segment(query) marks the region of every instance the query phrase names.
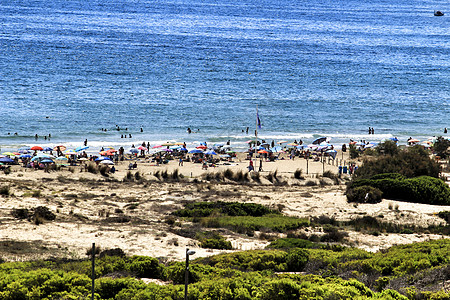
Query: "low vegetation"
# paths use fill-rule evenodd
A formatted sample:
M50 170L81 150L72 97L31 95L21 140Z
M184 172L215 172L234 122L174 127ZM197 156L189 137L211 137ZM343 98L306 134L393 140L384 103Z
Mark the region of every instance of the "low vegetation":
M188 299L400 299L448 299L450 295L444 289L441 283L450 279L450 240L442 240L393 247L382 252L370 253L359 249L342 247L314 249L309 247L284 250L262 250L237 252L196 259L190 265ZM139 300L148 299L184 299L184 262L170 262L164 265L154 258L141 256L124 257L121 251L119 256L102 255L96 260L95 277L95 299ZM87 259L79 261L45 261L0 263L0 299L90 299L91 281L90 276L91 262ZM142 277L162 280L166 285L148 284L137 279Z
M185 208L174 212L173 215L180 217L188 218L192 221L200 224L205 227L214 228L225 228L238 233L244 233L252 236L255 231L271 231L282 232L310 225L309 220L284 216L277 210L273 210L259 204L251 203L227 202L197 202L185 204Z

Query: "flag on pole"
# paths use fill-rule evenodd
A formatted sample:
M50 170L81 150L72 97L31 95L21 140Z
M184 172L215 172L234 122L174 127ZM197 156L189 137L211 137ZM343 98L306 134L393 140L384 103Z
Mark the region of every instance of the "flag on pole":
M260 130L261 128L261 122L258 111L257 114L257 125Z

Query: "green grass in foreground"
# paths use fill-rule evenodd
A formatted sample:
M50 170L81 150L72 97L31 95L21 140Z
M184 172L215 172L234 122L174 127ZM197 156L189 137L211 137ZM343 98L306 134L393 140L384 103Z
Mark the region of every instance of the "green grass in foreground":
M442 290L442 282L450 279L450 239L432 241L393 247L383 252L371 253L356 248L316 249L264 250L238 252L197 259L191 262L190 275L189 299L246 299L250 300L277 299L432 299L449 299L450 295ZM162 265L155 258L138 256L130 257L105 257L96 260L96 274L95 299L134 300L157 299L173 300L184 298L184 261ZM72 262L44 261L8 263L0 263L0 299L10 300L55 299L88 299L91 287L90 272L90 260ZM166 281L166 285L147 284L136 277L143 277L159 279ZM283 273L286 271L303 271L303 274Z
M279 232L283 232L296 229L310 225L308 219L302 219L294 217L290 217L279 215L266 215L261 217L236 216L234 217L229 216L209 217L204 218L200 221L202 225L208 227L220 227L227 228L239 233L246 233L254 231L271 230Z

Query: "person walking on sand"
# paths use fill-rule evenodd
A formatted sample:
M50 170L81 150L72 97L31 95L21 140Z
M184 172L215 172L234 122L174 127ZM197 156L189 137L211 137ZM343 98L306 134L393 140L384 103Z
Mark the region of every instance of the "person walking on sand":
M258 172L262 172L263 171L262 164L262 157L260 160L259 168Z
M250 159L248 168L249 172L253 171L254 170L253 161Z
M179 160L179 166L183 166L183 157L180 157Z

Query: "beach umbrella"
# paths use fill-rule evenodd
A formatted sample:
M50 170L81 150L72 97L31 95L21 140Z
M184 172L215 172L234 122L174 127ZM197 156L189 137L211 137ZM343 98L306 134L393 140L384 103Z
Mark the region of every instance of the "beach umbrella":
M54 161L50 159L46 158L42 160L41 159L41 163L54 163Z
M276 142L279 144L287 143L289 142L284 140L282 141Z
M4 152L1 154L8 156L15 156L15 154L11 152Z
M158 148L164 147L161 145L156 145L152 147L153 149Z
M268 154L269 152L265 150L259 150L258 153L264 154Z
M12 163L15 161L10 158L6 157L2 157L1 159L0 157L0 162L5 163Z
M398 142L399 141L397 137L392 137L389 139L395 142Z
M177 142L175 143L174 144L174 145L183 146L184 146L184 143L182 142Z
M28 150L18 150L19 153L26 154L31 152Z
M44 149L40 146L34 146L30 148L30 150L37 151L41 151Z
M70 149L64 152L66 153L63 154L68 155L77 155L77 152L76 154L75 150Z
M282 146L276 146L270 149L272 152L281 153L279 152L284 152L281 147Z
M51 151L54 150L50 147L44 147L43 151Z
M326 153L334 159L335 159L336 155L337 155L337 151L335 150L327 150Z
M22 158L31 158L32 156L28 154L23 154L18 157Z
M136 149L141 150L145 151L148 150L147 148L143 146L140 146Z
M58 157L54 160L61 161L68 161L68 158L61 156L63 157Z
M411 139L407 141L411 143L417 143L421 141L417 139Z
M224 155L220 155L219 157L224 158L230 158L231 156L227 154L222 154Z
M194 149L192 150L191 150L187 153L203 153L203 151L199 149Z
M103 151L99 152L100 155L103 156L107 156L107 151Z
M206 150L207 148L207 146L203 145L199 145L201 146L197 146L196 149L201 149Z
M32 149L28 146L24 146L22 147L21 147L17 150L22 151L27 151Z
M89 149L89 146L80 146L76 148L75 151L77 152Z
M212 155L216 155L218 154L214 151L212 150L208 150L210 151L205 152L205 154Z
M233 154L236 152L232 150L228 150L228 151L225 152L229 154Z
M97 161L111 160L109 157L102 156L97 158L94 160Z
M63 151L67 149L65 146L61 145L57 146L56 146L52 149L55 151L57 151L58 150L58 146L60 151Z
M162 146L173 146L174 144L174 142L166 142L162 144L160 145Z
M113 156L117 151L118 150L110 149L106 151L106 155L109 156Z
M130 150L129 148L129 152L133 154L135 154L139 153L139 150L135 148L131 148Z
M110 165L114 165L114 162L110 160L104 160L99 163L101 164Z
M325 137L322 137L318 138L311 143L313 144L319 144L327 140L327 138Z

